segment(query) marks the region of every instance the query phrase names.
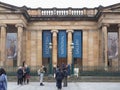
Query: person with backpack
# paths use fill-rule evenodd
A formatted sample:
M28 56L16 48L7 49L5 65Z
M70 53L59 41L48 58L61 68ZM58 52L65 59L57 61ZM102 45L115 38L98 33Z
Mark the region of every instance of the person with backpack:
M56 77L55 75L56 81L56 82L58 90L61 90L62 88L62 81L64 77L62 70L59 68L58 69L56 72Z

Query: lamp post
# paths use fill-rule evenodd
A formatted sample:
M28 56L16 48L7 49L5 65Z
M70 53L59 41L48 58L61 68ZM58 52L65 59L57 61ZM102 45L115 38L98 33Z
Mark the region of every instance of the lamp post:
M74 43L71 43L72 53L72 63L71 74L74 75L74 62L73 53L74 47Z
M49 69L49 74L53 75L52 74L52 43L49 43L50 54L50 58Z

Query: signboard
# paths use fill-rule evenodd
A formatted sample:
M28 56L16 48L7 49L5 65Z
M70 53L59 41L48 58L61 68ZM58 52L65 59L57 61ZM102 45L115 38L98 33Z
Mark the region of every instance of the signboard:
M73 52L73 57L78 58L82 58L82 31L74 31L73 36L74 49Z
M66 36L66 31L65 30L61 30L60 32L59 30L58 37L58 56L61 57L66 57L67 50L66 52L67 49L66 44L67 43Z
M42 39L43 43L43 57L45 58L49 58L50 56L50 55L49 43L51 43L51 32L48 30L44 31L43 32L43 41Z

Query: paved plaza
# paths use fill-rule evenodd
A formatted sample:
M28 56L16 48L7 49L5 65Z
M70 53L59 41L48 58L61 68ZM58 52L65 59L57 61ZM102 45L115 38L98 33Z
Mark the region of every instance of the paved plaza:
M68 82L68 87L63 87L62 90L120 90L120 82L70 82L69 84ZM28 85L17 85L17 83L15 82L8 82L8 90L57 90L56 85L55 87L55 82L45 82L45 84L44 82L45 86L39 86L39 82L30 82L30 84Z

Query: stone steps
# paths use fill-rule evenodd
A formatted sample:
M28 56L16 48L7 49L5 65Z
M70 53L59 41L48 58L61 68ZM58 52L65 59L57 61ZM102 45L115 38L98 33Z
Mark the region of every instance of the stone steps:
M68 82L120 82L120 77L116 76L118 77L110 76L81 76L77 77L73 76L69 78L68 77ZM55 82L55 78L52 76L45 76L44 79L45 82ZM35 82L39 82L39 76L31 76L30 81ZM12 81L10 82L14 81L12 82L17 81L17 77L15 76L8 76L8 81Z

